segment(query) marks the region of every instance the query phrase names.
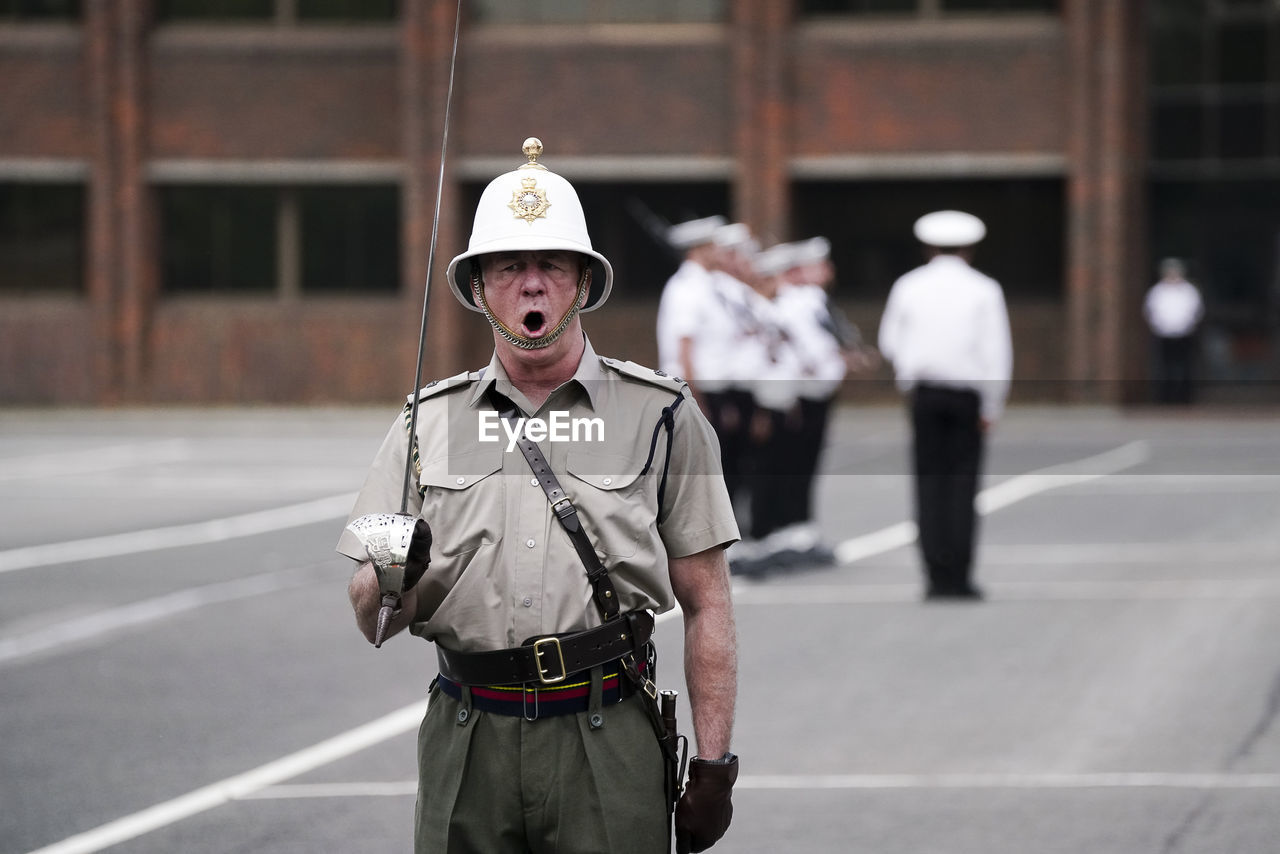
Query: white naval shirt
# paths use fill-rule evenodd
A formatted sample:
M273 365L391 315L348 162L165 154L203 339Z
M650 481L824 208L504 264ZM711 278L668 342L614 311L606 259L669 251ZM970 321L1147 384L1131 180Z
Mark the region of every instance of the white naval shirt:
M699 320L713 289L712 273L697 263L686 259L669 279L661 293L656 322L656 333L658 353L658 367L671 377L681 377L686 372L680 361L680 342L683 337L697 337Z
M1173 338L1189 336L1193 332L1203 316L1204 308L1199 291L1193 284L1183 279L1158 281L1148 292L1144 306L1144 315L1153 333L1160 337Z
M660 369L669 375L687 378L699 391L720 391L740 386L746 378L754 376L756 360L752 345L755 320L749 304L749 286L722 272L709 272L693 262L687 260L669 280L660 300L657 325ZM685 337L692 340L692 376L685 377L686 371L679 358L680 343Z
M801 354L787 327L779 305L748 286L743 285L746 290L746 301L754 321L754 332L744 340L737 359L745 385L751 392L756 404L763 408L784 413L796 404L800 384L798 380L804 373Z
M1001 288L996 281L972 268L962 258L944 253L899 278L892 286L880 324L878 343L882 355L893 363L898 386L905 391L919 382L973 389L980 395L982 417L994 421L1002 412L1012 373L1012 346L1007 312Z
M797 365L799 372L796 377L797 392L800 397L812 400L820 400L830 396L839 387L845 376L847 367L840 343L823 323L824 316L829 319L826 293L818 284L782 285L773 301L791 342L797 353Z

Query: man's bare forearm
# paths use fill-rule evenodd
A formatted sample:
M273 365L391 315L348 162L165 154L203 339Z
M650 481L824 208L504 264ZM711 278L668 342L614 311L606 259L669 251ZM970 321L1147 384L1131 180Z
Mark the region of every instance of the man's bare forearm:
M736 703L737 679L736 634L727 564L723 550L718 548L692 556L672 560L672 580L684 614L685 636L685 673L698 755L707 758L718 758L729 750Z
M359 565L349 584L348 593L358 628L370 643L374 643L378 613L381 607L381 597L375 573L371 562L366 561ZM412 588L402 594L401 612L391 621L386 637L391 637L404 629L413 621L417 606L417 590Z
M685 669L691 707L697 754L705 758L718 758L729 750L736 703L737 671L735 627L731 608L702 608L696 615L685 614Z

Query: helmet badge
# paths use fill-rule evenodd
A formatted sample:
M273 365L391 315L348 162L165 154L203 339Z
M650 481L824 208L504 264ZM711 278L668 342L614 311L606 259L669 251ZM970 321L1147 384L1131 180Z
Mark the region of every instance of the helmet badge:
M545 191L536 187L536 178L530 177L521 178L521 188L513 192L513 197L508 206L514 213L515 217L522 219L531 224L538 218L545 216L550 205Z
M508 206L517 218L523 219L531 225L536 219L545 216L550 203L547 199L545 190L537 188L535 177L521 177L521 188L513 192L513 197ZM531 136L523 143L522 150L529 161L519 169L528 169L545 170L544 166L537 162L543 150L543 146L540 140Z

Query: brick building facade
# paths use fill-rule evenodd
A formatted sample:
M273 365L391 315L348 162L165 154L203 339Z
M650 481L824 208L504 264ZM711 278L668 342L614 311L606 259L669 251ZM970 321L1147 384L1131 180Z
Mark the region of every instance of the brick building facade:
M436 377L484 362L490 334L448 296L441 271L467 237L474 200L486 179L515 165L525 135L544 139L544 162L579 185L597 245L619 269L613 303L583 323L614 354L652 363L656 296L671 263L650 233L653 220L724 212L772 241L826 234L836 246L840 302L872 334L891 279L916 263L909 223L928 209L963 206L988 219L992 234L977 263L1006 284L1015 332L1018 399L1131 400L1146 369L1146 341L1138 310L1153 269L1148 142L1150 4L1109 0L959 3L979 11L952 11L949 0L907 0L903 10L863 14L877 3L811 3L800 0L652 3L654 20L634 23L578 11L567 21L537 22L550 3L465 3L424 372ZM0 20L0 188L11 200L0 256L18 259L0 288L0 401L13 403L221 402L370 402L398 398L409 385L427 268L455 8L454 0L403 0L375 20L311 19L307 0L268 0L245 21L191 19L165 0L83 0L64 17ZM52 211L34 225L12 225L23 198ZM61 223L60 239L42 239L41 222Z

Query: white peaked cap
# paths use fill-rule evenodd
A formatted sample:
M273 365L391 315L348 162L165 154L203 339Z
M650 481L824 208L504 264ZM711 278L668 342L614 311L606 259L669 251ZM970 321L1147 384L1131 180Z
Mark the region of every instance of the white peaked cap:
M582 313L598 307L607 299L612 286L613 270L607 259L592 248L581 203L572 185L561 176L548 170L537 161L543 150L542 142L529 137L522 148L529 162L492 180L483 192L477 206L468 249L454 258L448 267L447 278L454 294L466 308L481 311L474 301L470 286L471 258L488 253L535 250L565 250L584 254L592 270L592 281Z
M676 249L684 250L713 242L714 235L717 229L727 224L727 220L721 216L717 215L684 222L671 226L667 232L666 238L669 244Z
M986 236L986 227L978 217L957 210L944 210L927 214L916 221L913 228L914 234L919 241L927 245L942 248L955 248L976 245Z
M753 259L753 268L757 274L764 276L776 276L802 263L798 259L797 250L798 244L779 244L759 252Z
M713 234L713 242L718 246L728 249L735 249L748 246L754 242L749 227L743 223L732 223L717 228Z
M830 258L831 242L826 237L815 237L808 240L787 244L794 247L793 252L795 256L795 261L798 265L815 263Z

